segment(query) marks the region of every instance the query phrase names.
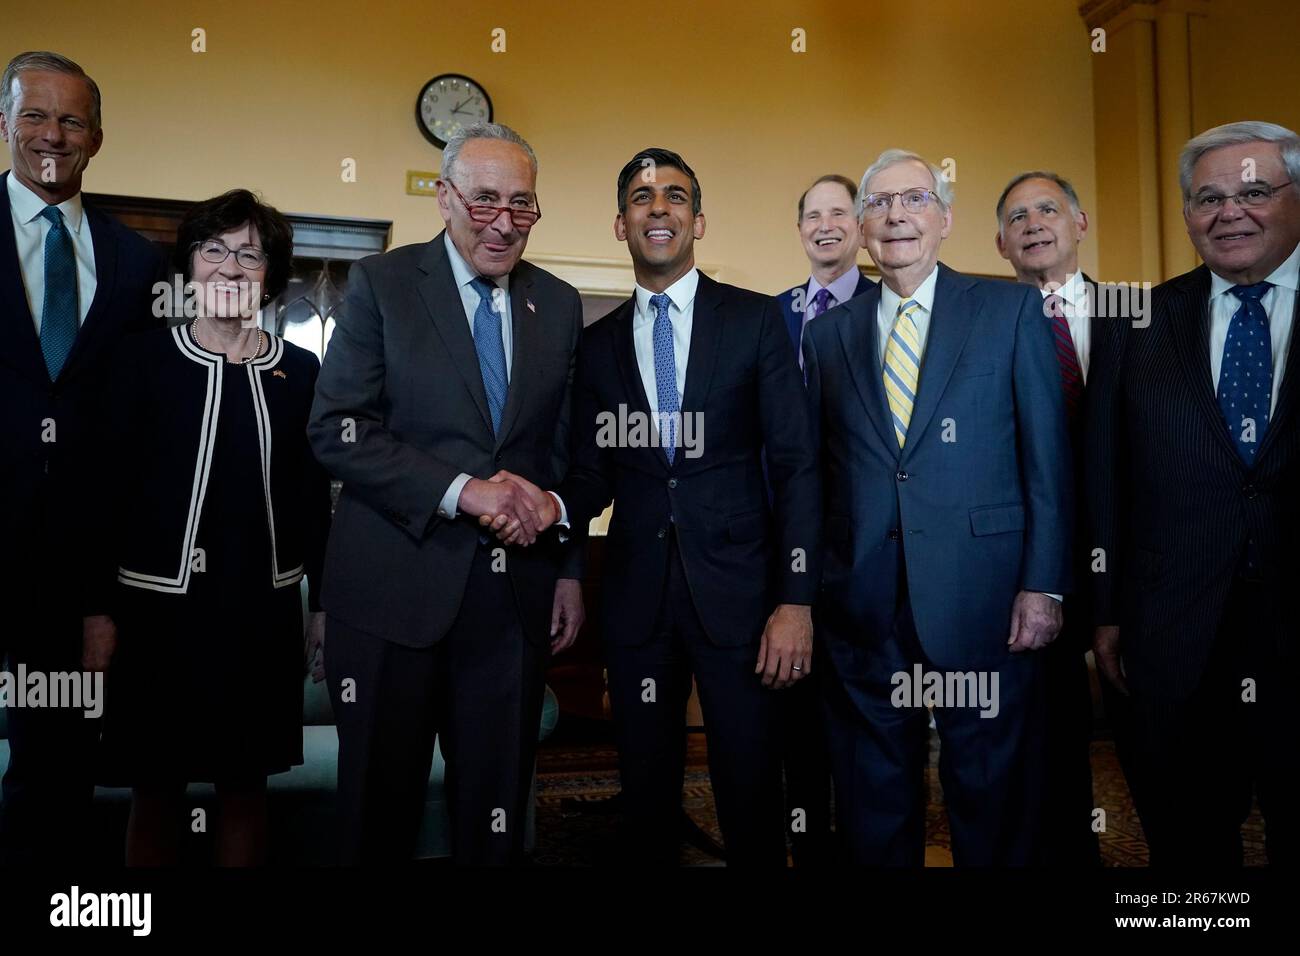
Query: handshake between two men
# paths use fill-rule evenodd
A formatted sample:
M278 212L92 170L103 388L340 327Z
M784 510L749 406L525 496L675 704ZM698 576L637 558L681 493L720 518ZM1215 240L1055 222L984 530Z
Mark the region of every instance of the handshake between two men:
M503 470L486 480L472 479L466 483L461 492L458 504L459 510L478 517L480 526L490 529L504 544L526 546L535 542L538 536L561 518L560 503L558 497L516 474Z

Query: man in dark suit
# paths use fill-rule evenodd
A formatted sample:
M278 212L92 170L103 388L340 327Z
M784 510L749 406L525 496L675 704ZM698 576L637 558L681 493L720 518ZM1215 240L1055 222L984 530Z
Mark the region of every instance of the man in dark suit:
M830 174L820 177L799 197L796 225L812 271L808 281L778 295L790 338L802 368L801 338L807 322L831 308L869 290L875 284L858 269L857 257L862 245L854 208L857 184L843 175ZM785 779L786 821L794 866L818 866L833 863L836 851L831 828L831 769L820 695L816 680L797 683L778 697L781 757Z
M807 322L831 308L867 291L875 285L858 268L857 257L861 247L861 238L854 209L857 184L847 177L837 174L821 176L801 195L798 205L797 225L802 245L811 267L811 275L807 282L787 290L778 296L789 334L801 366L803 362L801 347L803 330Z
M1241 865L1241 829L1256 795L1265 819L1269 862L1283 864L1296 861L1297 782L1296 713L1291 682L1298 655L1292 589L1299 573L1300 496L1300 351L1294 329L1300 277L1300 141L1294 132L1269 122L1239 122L1216 127L1188 141L1179 160L1187 233L1205 264L1154 288L1146 315L1103 323L1102 357L1088 391L1087 475L1093 546L1097 558L1094 650L1100 671L1132 700L1135 774L1130 780L1154 865Z
M706 231L698 179L680 155L649 148L634 156L619 174L615 236L628 244L636 277L634 296L584 333L574 412L575 443L572 469L558 491L577 529L615 500L608 542L603 625L611 705L616 723L625 811L624 845L633 859L674 863L683 772L685 708L694 676L707 732L710 773L729 865L784 866L785 852L775 720L775 693L812 672L810 607L816 590L820 518L814 453L804 389L778 307L772 298L715 282L694 269L693 245ZM770 506L763 471L764 452L773 495Z
M84 531L95 523L86 514L102 470L111 466L92 452L111 352L126 334L156 325L150 306L153 282L159 277L159 257L147 241L81 201L82 175L102 144L99 89L77 64L53 52L30 52L13 58L0 81L0 135L9 145L12 170L0 176L0 315L5 345L0 352L0 591L6 618L0 633L0 660L8 653L8 667L47 674L106 670L117 639L104 596L94 584ZM74 708L14 708L8 711L11 762L5 777L0 859L12 864L64 859L82 852L91 796L96 723Z
M1075 489L1082 488L1082 414L1096 315L1096 284L1079 269L1078 248L1088 230L1088 218L1071 183L1052 172L1031 171L1019 174L1005 187L996 208L999 229L994 237L999 253L1012 264L1019 282L1036 287L1042 295L1046 317L1051 324L1069 425ZM1044 650L1047 697L1047 786L1043 818L1045 859L1050 865L1100 866L1099 842L1093 819L1094 807L1089 747L1092 727L1092 701L1086 654L1091 649L1092 623L1088 581L1090 559L1085 536L1077 536L1074 559L1075 591L1063 601L1064 623L1059 637ZM1082 494L1076 494L1076 529L1086 527Z
M322 367L309 432L318 459L344 483L327 551L322 600L327 612L326 669L340 735L339 787L346 863L409 860L422 816L436 733L445 757L453 859L465 863L507 863L521 856L548 655L570 644L582 620L577 551L544 530L563 516L555 499L537 488L556 486L567 469L570 392L582 318L576 290L520 258L540 210L535 192L536 160L531 148L511 129L477 123L454 137L445 150L437 198L447 229L433 240L360 261L351 271L345 308ZM501 547L477 523L480 514L501 515L518 546Z
M1069 539L1073 502L1065 411L1042 297L1022 286L961 276L938 263L939 246L951 229L951 187L937 168L910 152L889 149L865 172L858 196L864 243L883 276L881 285L810 322L804 337L805 367L821 454L827 546L817 628L829 674L827 697L839 836L857 864L920 866L924 861L927 705L933 705L942 747L939 766L957 865L1024 864L1040 859L1036 842L1042 797L1043 648L1061 625L1060 595L1071 588Z

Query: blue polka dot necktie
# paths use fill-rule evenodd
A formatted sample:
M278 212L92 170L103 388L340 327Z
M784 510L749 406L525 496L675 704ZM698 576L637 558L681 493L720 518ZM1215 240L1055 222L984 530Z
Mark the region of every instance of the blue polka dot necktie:
M674 462L677 440L677 422L680 409L680 400L676 383L676 366L671 322L669 316L669 297L662 293L650 297L650 304L657 310L653 328L654 360L661 442L670 465Z
M494 435L499 432L508 386L502 327L504 308L504 293L496 284L478 275L470 283L481 298L474 314L474 337L483 383L485 388Z
M1229 434L1243 462L1252 466L1268 425L1272 390L1272 358L1268 316L1260 300L1272 286L1267 281L1247 286L1235 286L1227 290L1241 302L1231 319L1223 352L1219 378L1218 401Z
M65 226L62 213L57 206L47 206L40 214L51 223L44 242L44 292L40 331L40 346L51 382L57 379L72 349L78 330L78 294L76 260L71 237Z

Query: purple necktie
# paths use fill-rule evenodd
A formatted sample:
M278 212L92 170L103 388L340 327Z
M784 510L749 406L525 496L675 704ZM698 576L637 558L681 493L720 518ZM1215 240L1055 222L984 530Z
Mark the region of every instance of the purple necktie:
M801 327L800 340L800 346L798 350L798 358L799 366L802 370L804 364L802 345L803 331L810 320L824 313L830 308L833 297L827 288L822 288L816 293L806 309Z

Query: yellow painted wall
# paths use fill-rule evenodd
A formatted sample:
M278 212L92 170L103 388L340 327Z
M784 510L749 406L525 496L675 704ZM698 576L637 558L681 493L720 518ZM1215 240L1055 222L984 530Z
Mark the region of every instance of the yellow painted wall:
M957 162L955 228L942 257L960 270L1010 274L992 246L994 202L1007 179L1025 167L1050 167L1073 180L1087 209L1095 206L1091 52L1074 0L907 0L819 0L772 4L718 0L631 3L494 0L492 4L332 0L256 4L54 0L5 10L0 59L33 47L55 49L81 62L104 89L105 146L86 175L88 191L198 199L241 184L288 211L393 219L395 244L424 241L442 226L433 200L404 195L406 169L437 169L439 154L418 134L413 117L416 92L436 72L464 72L486 85L499 120L515 127L533 143L541 162L539 189L545 215L529 242L531 252L622 258L627 251L611 237L616 172L638 148L656 144L679 150L700 175L709 230L696 255L734 283L774 293L808 273L793 224L797 195L815 175L837 170L856 178L880 150L896 145ZM1094 231L1084 247L1083 266L1095 271L1103 217L1094 215ZM207 31L207 53L191 53L191 29ZM357 161L358 182L341 182L340 161ZM792 29L806 30L807 53L791 53ZM506 28L506 53L489 49L494 27Z
M1206 18L1193 18L1191 31L1193 124L1197 133L1224 123L1249 119L1271 121L1300 132L1300 23L1300 5L1293 0L1251 0L1237 3L1219 0Z

